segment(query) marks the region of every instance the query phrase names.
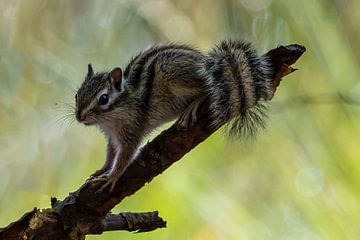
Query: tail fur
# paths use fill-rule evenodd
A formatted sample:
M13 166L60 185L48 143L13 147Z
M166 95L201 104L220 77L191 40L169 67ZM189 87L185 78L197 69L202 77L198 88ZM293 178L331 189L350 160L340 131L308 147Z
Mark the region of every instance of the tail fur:
M264 128L264 120L266 117L266 107L264 104L264 100L269 98L271 94L272 70L271 64L265 57L259 57L254 49L249 42L241 41L223 41L211 51L209 53L209 58L206 67L207 77L206 88L210 97L211 101L210 109L214 118L213 124L218 127L228 121L228 132L230 136L237 137L250 137L255 135L257 129Z

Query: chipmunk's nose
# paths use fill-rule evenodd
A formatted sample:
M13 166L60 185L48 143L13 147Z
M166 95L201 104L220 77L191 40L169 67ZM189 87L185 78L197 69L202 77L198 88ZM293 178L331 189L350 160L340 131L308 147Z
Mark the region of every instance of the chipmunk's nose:
M80 122L84 121L86 117L85 116L83 113L82 115L80 110L77 110L76 113L76 119Z

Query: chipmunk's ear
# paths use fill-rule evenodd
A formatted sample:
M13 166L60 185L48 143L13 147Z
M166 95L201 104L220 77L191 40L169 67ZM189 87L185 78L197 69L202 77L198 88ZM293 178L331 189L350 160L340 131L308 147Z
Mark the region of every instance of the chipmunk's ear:
M94 72L91 64L88 64L88 69L87 78L88 78L94 75Z
M116 88L119 90L121 89L122 73L122 72L121 68L117 67L115 68L109 73L109 77L111 82L115 87Z

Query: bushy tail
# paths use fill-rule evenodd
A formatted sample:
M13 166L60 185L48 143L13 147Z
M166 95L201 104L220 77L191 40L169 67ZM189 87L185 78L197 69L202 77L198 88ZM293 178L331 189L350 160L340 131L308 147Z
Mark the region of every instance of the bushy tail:
M266 108L262 100L268 99L271 95L272 69L270 62L263 57L259 57L249 42L241 41L223 41L209 53L209 59L206 67L207 79L206 87L211 100L210 109L214 118L213 125L218 126L228 122L228 132L230 136L240 137L244 136L246 137L253 136L258 128L263 128Z

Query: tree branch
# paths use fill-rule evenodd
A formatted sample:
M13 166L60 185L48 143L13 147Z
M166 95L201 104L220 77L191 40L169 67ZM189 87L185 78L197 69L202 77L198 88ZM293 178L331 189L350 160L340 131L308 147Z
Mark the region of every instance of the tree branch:
M158 216L158 211L153 212L139 213L131 213L109 214L102 220L95 223L89 227L88 234L101 234L104 232L109 231L124 230L128 231L145 232L151 231L157 228L162 228L166 227L166 222L162 218Z
M113 191L109 192L97 192L99 187L98 183L85 182L76 192L70 193L68 197L61 201L51 198L51 208L40 211L36 209L26 214L19 220L0 230L0 239L35 239L39 240L52 239L73 240L84 239L87 234L100 234L105 231L116 230L139 231L150 231L160 227L165 227L166 223L158 217L157 212L149 213L122 213L118 215L108 215L109 211L126 197L133 194L185 155L218 129L211 127L211 117L209 113L208 101L204 101L197 113L198 117L196 123L186 129L182 128L176 123L142 148L139 154L123 175L118 181ZM305 51L305 47L295 44L276 48L263 55L268 58L276 71L273 77L273 92L274 94L282 78L295 70L290 67Z

